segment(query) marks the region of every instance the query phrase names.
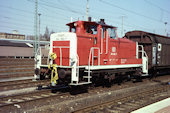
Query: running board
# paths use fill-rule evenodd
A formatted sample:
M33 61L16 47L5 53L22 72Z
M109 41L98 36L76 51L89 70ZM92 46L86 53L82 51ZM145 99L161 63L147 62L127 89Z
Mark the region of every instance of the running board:
M93 82L82 82L78 83L71 83L68 85L75 85L73 86L80 85L91 84Z
M83 78L93 78L90 76L91 77L87 76L83 76Z
M149 74L143 74L140 76L149 76Z
M86 70L88 71L83 71L87 73L90 71ZM91 70L90 73L92 72Z

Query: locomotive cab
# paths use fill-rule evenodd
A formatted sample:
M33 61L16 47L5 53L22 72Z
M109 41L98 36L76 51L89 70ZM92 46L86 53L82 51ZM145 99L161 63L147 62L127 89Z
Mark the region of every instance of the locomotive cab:
M71 32L75 33L80 36L84 36L96 38L100 39L101 38L105 38L107 34L107 32L109 33L109 37L113 39L117 39L116 28L117 27L106 25L103 19L101 19L101 21L97 23L96 22L86 21L80 21L74 22L67 24L69 27L69 32Z

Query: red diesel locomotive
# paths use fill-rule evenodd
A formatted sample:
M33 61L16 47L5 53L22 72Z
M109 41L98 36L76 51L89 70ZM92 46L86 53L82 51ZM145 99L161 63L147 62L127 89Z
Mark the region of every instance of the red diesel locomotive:
M71 85L78 85L89 84L97 81L98 80L106 80L111 81L118 77L124 76L126 75L135 77L135 76L139 77L143 75L147 75L148 71L148 59L146 53L141 45L138 45L138 43L125 38L118 38L116 31L116 27L109 25L105 24L104 19L101 19L100 22L88 21L80 21L80 20L66 24L69 26L69 32L54 33L50 37L50 46L49 50L51 59L47 65L40 65L40 74L39 72L40 79L51 78L52 85L63 83Z

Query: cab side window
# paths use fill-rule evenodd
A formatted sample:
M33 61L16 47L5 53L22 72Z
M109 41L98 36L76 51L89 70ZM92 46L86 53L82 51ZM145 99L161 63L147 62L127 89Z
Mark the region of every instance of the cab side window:
M95 34L97 34L97 26L95 25L90 25L86 27L86 33Z
M101 38L105 38L105 35L106 31L105 33L106 29L105 27L102 27L101 32Z
M116 34L115 29L112 28L108 28L110 38L115 39L116 39Z
M76 27L72 27L71 30L71 32L76 33Z

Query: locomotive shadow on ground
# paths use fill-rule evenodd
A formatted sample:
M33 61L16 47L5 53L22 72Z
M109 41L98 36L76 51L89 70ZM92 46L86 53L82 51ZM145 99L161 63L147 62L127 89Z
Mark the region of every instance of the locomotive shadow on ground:
M114 85L121 85L122 83L130 81L134 83L141 82L144 80L142 79L147 79L152 80L152 81L161 83L162 85L166 85L169 83L165 83L159 80L154 79L160 76L164 76L166 74L164 73L160 73L155 76L154 77L148 76L144 77L146 76L134 78L133 77L131 78L126 77L128 76L124 77L123 76L121 77L115 78L114 80L110 81L108 79L104 79L103 81L103 78L100 82L99 80L98 83L87 85L74 86L64 85L56 85L55 87L49 86L51 85L44 87L40 86L42 85L37 86L37 90L51 90L52 93L60 92L63 93L69 92L71 95L75 95L84 93L88 93L88 89L91 88L103 87L107 87L109 88L113 86Z
M68 92L73 95L84 93L88 93L88 86L87 85L85 86L86 85L80 86L72 86L72 87L68 85L61 85L51 86L49 85L45 87L43 87L40 85L38 85L36 90L51 90L51 93L55 93L59 92L64 93Z
M55 87L49 86L51 85L44 87L40 86L42 85L37 86L37 90L47 90L45 89L49 90L50 89L52 93L60 92L64 93L68 92L72 95L75 95L84 93L88 93L88 89L91 88L95 88L103 86L101 87L105 88L103 87L109 88L113 86L114 85L120 85L125 82L130 81L134 82L132 83L142 82L142 78L141 77L139 78L131 78L123 77L119 77L114 80L110 81L107 79L102 80L97 82L98 83L86 85L75 86L63 85L56 85Z

